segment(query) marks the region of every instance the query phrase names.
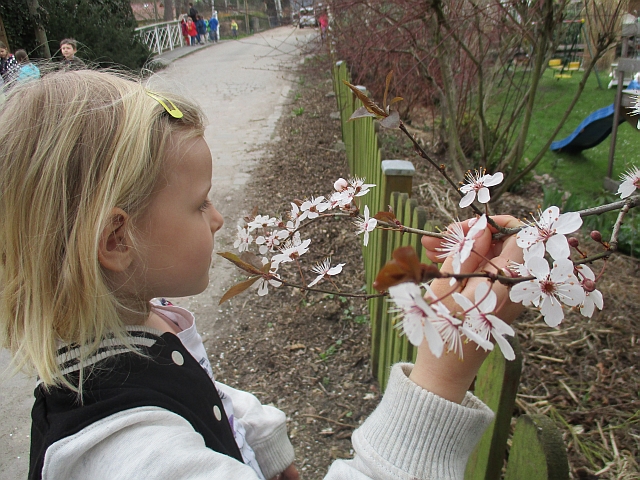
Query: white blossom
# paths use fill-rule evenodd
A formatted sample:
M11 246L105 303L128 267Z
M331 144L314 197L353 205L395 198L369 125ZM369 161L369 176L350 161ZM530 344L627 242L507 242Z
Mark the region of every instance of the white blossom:
M320 212L321 213L325 211L330 208L330 204L325 202L324 196L318 196L320 197L313 198L302 203L300 207L301 211L306 213L306 218L312 219L318 217Z
M526 268L535 278L529 281L522 282L513 286L510 292L510 298L513 302L522 303L526 306L533 305L539 308L547 324L552 327L559 325L564 317L562 303L571 306L576 306L584 303L585 293L574 273L574 266L570 259L559 259L554 262L553 268L550 272L549 263L542 257L533 256L526 261Z
M309 239L302 241L298 232L296 233L293 238L286 241L279 254L273 256L272 260L272 265L277 266L282 263L292 262L307 252L308 252L311 240Z
M357 235L364 232L364 245L367 246L369 238L369 233L375 229L377 225L377 219L369 217L369 211L368 206L365 205L364 212L364 219L356 219L355 223L358 229L355 234Z
M266 228L276 226L278 222L276 218L265 215L257 215L254 220L248 223L247 226L248 231L251 232L259 228Z
M546 246L546 251L550 254L553 259L567 259L570 254L570 249L566 235L579 229L582 224L582 219L579 213L573 212L562 214L559 213L559 207L552 206L541 212L539 220L529 223L527 227L522 228L516 235L516 242L518 246L528 251L531 256L544 257Z
M426 337L430 349L434 356L440 357L444 349L444 342L430 319L437 317L437 314L424 299L420 287L413 283L404 283L389 288L389 292L390 300L395 303L397 309L392 311L398 312L402 320L398 324L398 328L402 328L410 343L416 346L420 346Z
M581 284L585 293L585 298L580 308L581 315L591 318L597 307L601 311L603 307L603 296L601 292L595 288L595 275L591 269L586 265L583 264L579 265L575 265L575 267L581 280Z
M480 283L475 291L475 303L462 295L456 292L452 295L454 299L466 312L465 317L464 326L476 334L480 338L481 342L476 342L478 345L486 350L493 350L493 344L488 340L493 337L507 360L512 360L516 358L513 349L509 343L504 337L505 335L514 336L515 332L512 328L499 318L493 315L497 301L497 296L486 283Z
M341 263L331 268L331 261L330 257L323 261L316 264L311 270L319 275L318 277L311 282L307 287L312 287L322 280L324 278L331 276L337 275L342 272L342 268L347 264Z
M492 175L484 174L480 171L468 171L466 174L466 179L468 183L460 187L460 191L465 194L460 201L459 206L462 208L467 207L472 204L476 197L476 193L479 202L485 204L489 202L490 198L490 193L488 187L494 186L500 184L503 180L504 176L500 171Z
M622 182L619 186L617 193L621 196L621 199L624 199L628 197L638 188L640 188L640 168L634 167L625 173L621 178Z
M264 296L268 294L268 286L270 285L277 288L281 286L283 283L274 278L269 278L261 277L256 283L257 292L259 296ZM280 278L278 274L277 276L278 265L272 265L269 272L269 273L275 277ZM263 266L269 261L263 257Z
M465 236L462 226L459 222L450 225L444 236L441 246L436 249L444 253L439 254L437 258L442 258L453 257L453 270L455 274L459 274L461 269L461 265L468 259L471 253L475 239L485 230L487 223L486 215L483 215L477 220L473 224ZM452 278L452 283L456 281Z
M237 233L237 237L234 243L234 248L238 249L240 253L241 252L247 251L249 247L253 240L253 238L247 229L239 225L237 227L238 232Z

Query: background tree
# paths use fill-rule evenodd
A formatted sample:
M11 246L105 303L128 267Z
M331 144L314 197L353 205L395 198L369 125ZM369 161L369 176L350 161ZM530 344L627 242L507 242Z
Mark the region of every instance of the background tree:
M64 38L71 37L75 38L79 43L78 56L96 63L103 67L116 65L122 65L132 69L136 69L142 67L149 57L150 53L148 49L139 39L134 31L137 26L130 4L127 0L42 0L41 5L47 13L48 18L47 27L47 33L50 42L58 42ZM58 51L57 45L52 50Z
M524 153L539 82L567 29L573 25L564 22L568 15L569 0L405 0L331 0L335 20L334 32L337 54L351 66L353 80L371 87L373 95L380 96L380 80L391 69L396 75L395 91L408 101L402 103L401 117L411 118L411 108L425 108L433 113L441 141L446 147L448 165L460 179L467 169L482 167L505 172L506 179L495 198L515 184L540 161L555 136L561 129L582 92L597 60L617 43L619 32L618 20L628 2L610 2L598 0L586 0L575 14L575 19L586 18L592 44L592 61L585 64L583 78L565 115L556 121L557 126L547 145L530 161L525 160Z
M141 43L134 31L137 25L128 0L41 0L36 18L30 14L27 0L3 0L0 4L0 15L3 20L9 42L12 49L24 48L33 58L41 58L45 56L36 38L36 24L44 25L51 53L59 55L59 41L68 37L75 38L79 43L78 56L102 66L122 65L131 69L140 69L149 58L150 53L147 47Z

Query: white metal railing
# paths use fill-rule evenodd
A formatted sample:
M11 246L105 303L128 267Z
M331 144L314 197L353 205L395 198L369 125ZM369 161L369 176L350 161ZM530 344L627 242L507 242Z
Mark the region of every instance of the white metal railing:
M164 51L184 46L184 42L179 21L175 20L174 21L158 23L134 29L140 36L144 44L148 46L150 50L160 54Z

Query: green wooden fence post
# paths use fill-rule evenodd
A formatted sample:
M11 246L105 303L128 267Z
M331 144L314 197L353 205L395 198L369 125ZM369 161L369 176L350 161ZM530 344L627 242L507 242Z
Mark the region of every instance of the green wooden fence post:
M523 415L518 419L512 440L512 444L506 471L505 480L568 480L570 475L566 450L560 431L551 419L543 415Z
M383 191L381 197L382 202L380 206L380 210L387 210L390 200L391 192L399 192L411 195L412 185L412 180L415 173L415 169L413 165L410 161L402 160L383 160L381 165L383 174L385 178L383 185Z
M514 350L516 358L512 361L507 361L499 348L495 348L481 367L476 378L474 394L496 413L495 420L489 427L469 459L465 475L465 480L499 480L501 474L513 410L522 367L522 355L517 337L506 337Z

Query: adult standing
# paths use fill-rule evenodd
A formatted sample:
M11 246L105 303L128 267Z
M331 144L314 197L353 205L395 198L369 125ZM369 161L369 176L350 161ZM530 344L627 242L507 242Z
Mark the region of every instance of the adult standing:
M10 52L8 48L4 43L0 41L0 75L5 85L7 85L16 78L19 72L19 66L14 56Z
M197 21L197 17L198 13L197 9L193 6L193 3L189 3L189 15L195 24Z

